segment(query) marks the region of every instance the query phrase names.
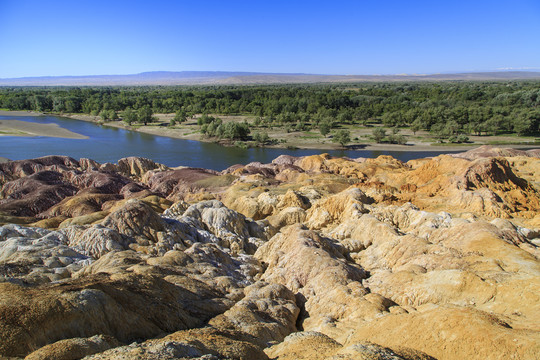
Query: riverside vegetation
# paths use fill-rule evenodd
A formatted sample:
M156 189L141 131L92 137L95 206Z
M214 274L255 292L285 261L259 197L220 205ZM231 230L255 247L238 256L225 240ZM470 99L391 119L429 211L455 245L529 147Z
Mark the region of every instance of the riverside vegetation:
M540 352L540 150L525 151L485 147L463 153L402 162L386 155L373 159L334 158L326 154L303 157L280 156L268 164L252 163L218 171L184 167L170 168L145 158L121 158L116 164L54 156L0 163L0 357L35 359L347 359L408 360L451 359L537 359Z
M206 136L230 141L250 141L259 145L271 145L285 141L279 135L269 136L275 128L287 132L302 132L301 136L325 140L328 135L337 136L334 142L345 145L351 142L367 141L402 144L419 139L427 142L467 143L471 136L508 135L502 142L517 142L516 136L529 136L528 141L534 143L540 127L540 82L536 81L495 82L375 83L320 85L211 86L159 87L0 88L0 107L12 110L31 110L41 112L93 114L105 121L121 118L129 125L147 125L154 122L156 113L176 115L154 124L180 128L189 119L195 118L200 132ZM226 118L232 115L241 115L242 120L224 121L219 116ZM354 137L354 129L369 129Z

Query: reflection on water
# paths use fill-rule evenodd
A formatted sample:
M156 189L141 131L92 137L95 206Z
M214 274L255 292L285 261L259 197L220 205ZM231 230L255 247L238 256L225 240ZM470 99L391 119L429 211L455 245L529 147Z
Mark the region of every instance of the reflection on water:
M347 156L352 158L363 157L376 157L380 155L390 155L403 161L437 155L441 153L436 151L420 152L376 151L362 150L331 150L301 149L297 150L257 148L245 149L233 147L224 147L216 144L162 137L115 128L97 125L87 122L51 116L21 117L8 116L0 116L0 120L14 119L39 123L55 123L64 128L90 137L84 140L40 137L0 137L0 156L15 160L33 158L48 155L67 155L77 159L85 157L93 159L99 162L115 162L122 157L133 156L142 156L170 166L189 166L221 170L235 164L245 164L256 161L268 163L280 155L285 154L295 156L301 156L317 154L325 152L335 156Z

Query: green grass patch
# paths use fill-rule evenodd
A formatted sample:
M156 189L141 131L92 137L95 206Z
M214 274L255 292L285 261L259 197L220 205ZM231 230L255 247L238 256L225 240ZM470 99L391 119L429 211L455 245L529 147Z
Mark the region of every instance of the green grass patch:
M9 130L11 131L4 130L0 130L0 134L7 135L27 135L28 133L22 131L16 130Z
M196 134L200 133L199 131L195 130L196 131L187 132L183 133L184 136Z

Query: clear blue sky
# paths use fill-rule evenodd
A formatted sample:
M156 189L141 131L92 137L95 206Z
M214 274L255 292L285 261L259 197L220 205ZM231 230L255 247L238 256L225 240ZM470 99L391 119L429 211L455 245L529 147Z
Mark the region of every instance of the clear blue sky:
M124 74L158 70L177 71L189 70L218 71L293 72L325 74L383 74L481 71L508 68L540 70L540 0L449 0L445 1L385 0L328 1L260 0L179 1L51 0L0 0L0 78L34 76Z

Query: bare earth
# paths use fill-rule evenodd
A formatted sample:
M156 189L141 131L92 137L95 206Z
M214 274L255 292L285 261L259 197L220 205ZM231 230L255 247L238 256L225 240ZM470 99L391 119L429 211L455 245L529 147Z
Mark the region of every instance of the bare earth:
M17 120L0 120L0 136L40 136L64 138L75 139L88 139L88 137L80 134L75 133L66 129L62 128L56 124L41 124Z

